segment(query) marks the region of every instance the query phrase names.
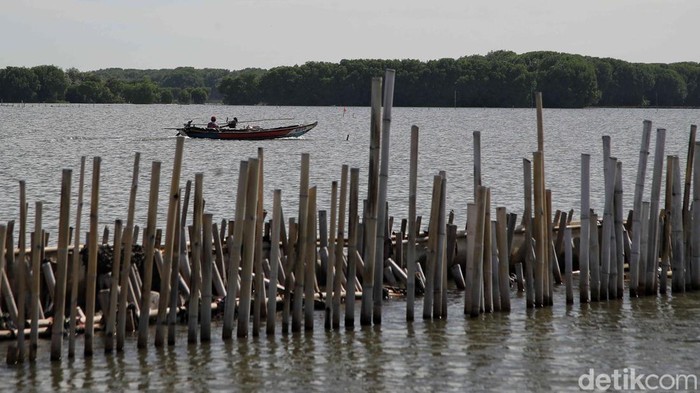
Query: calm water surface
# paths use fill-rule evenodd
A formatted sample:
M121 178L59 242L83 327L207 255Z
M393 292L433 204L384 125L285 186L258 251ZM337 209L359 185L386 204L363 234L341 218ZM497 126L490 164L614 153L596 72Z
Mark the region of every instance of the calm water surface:
M123 355L103 356L99 334L93 359L82 358L82 338L78 339L77 359L50 363L48 341L40 341L38 364L15 367L0 365L1 390L20 391L227 391L234 390L327 391L557 391L578 390L578 377L592 368L603 374L632 367L643 373L698 373L697 353L700 348L700 294L616 301L572 307L563 306L563 289L557 289L553 308L527 311L521 296L512 292L513 312L464 319L462 292L450 292L448 321L404 321L405 301L393 300L386 304L382 327L325 333L319 311L314 333L221 342L218 326L210 344L187 345L184 326L173 349L137 351L135 336L128 341ZM357 167L366 175L369 139L369 108L305 107L281 107L82 105L0 106L0 221L18 220L20 180L26 180L30 222L33 226L34 201L44 201L43 226L53 231L57 226L61 168L73 168L75 191L81 155L88 157L85 221L88 215L92 156L102 156L99 218L102 225L111 225L115 219L125 219L135 151L142 154L136 221L145 226L151 160L163 162L158 224L163 227L175 144L173 129L190 118L201 122L213 114L221 118L237 116L240 120L290 118L296 123L319 120L319 126L302 139L250 142L186 140L182 184L199 172L204 173L206 207L219 220L233 217L239 161L256 155L259 145L265 149L265 199L268 206L273 188L282 188L285 213L290 218L297 214L300 153L311 154L311 184L319 187L319 209L328 209L331 181L339 179L341 164ZM503 206L518 213L522 210L522 163L537 147L534 109L395 108L393 112L389 190L390 215L406 218L410 125L420 126L418 213L427 219L433 176L443 169L448 173L447 206L455 211L458 223L466 220L466 204L473 200L472 132L481 131L483 184L492 187L492 206ZM555 209L579 211L580 153L592 154L592 207L602 211L602 135L612 136L612 154L622 160L626 208L631 207L643 119L653 120L654 128L666 128L666 154L678 155L685 166L689 128L700 121L700 110L611 109L545 110L545 139L547 186L553 190ZM654 132L649 160L647 194L653 160ZM0 343L0 357L5 356L7 343ZM366 192L366 180L362 178L361 195Z

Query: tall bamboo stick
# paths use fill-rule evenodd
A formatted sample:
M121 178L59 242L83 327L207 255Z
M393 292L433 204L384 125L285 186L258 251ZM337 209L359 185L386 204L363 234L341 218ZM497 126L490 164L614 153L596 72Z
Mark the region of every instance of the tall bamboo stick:
M257 207L259 172L259 162L257 158L249 158L248 177L246 183L246 204L243 233L243 243L241 283L238 320L237 337L242 338L248 335L250 316L252 280L255 246L255 227L257 219Z
M395 70L391 69L386 69L384 79L384 95L383 102L384 106L382 118L381 155L378 196L377 204L377 229L376 234L377 240L375 253L373 307L373 324L381 324L381 318L383 290L384 250L384 239L386 235L387 197L387 191L389 164L390 138L390 131L392 119L392 112L394 89Z
M86 280L86 322L84 338L85 343L84 352L84 356L92 356L93 352L94 320L97 271L98 243L98 224L99 186L101 159L100 157L94 157L93 164L90 215L90 232L88 244L88 262Z
M616 246L615 250L616 272L616 280L610 284L611 297L622 299L624 292L624 245L623 198L622 169L622 161L616 161L616 173L614 185L614 220L615 226L614 236Z
M357 250L359 215L358 216L359 178L359 168L350 168L350 175L349 209L348 222L348 258L346 294L346 302L345 325L346 329L354 329L354 324L355 287L357 260L358 254Z
M692 254L691 275L691 286L694 291L700 289L700 235L700 211L700 185L700 142L695 142L695 146L693 180L693 196L692 223L693 243L691 249Z
M613 211L614 191L614 184L616 169L616 159L608 156L606 159L605 170L605 201L603 223L603 229L601 245L601 263L600 292L601 300L607 300L611 297L609 293L609 284L611 268L611 238L615 236L613 231L614 221Z
M524 241L522 247L526 249L525 258L525 270L526 308L534 308L535 304L535 282L534 284L535 261L531 257L531 251L533 248L533 238L534 232L532 214L532 201L533 197L532 182L532 166L529 160L523 158L524 192L524 211L523 215L524 237Z
M558 228L565 231L565 257L566 297L566 304L574 304L573 283L573 254L571 240L571 228Z
M192 225L190 234L191 262L192 266L191 270L190 289L190 295L188 307L188 343L192 344L197 343L197 331L200 315L200 309L199 305L201 297L203 282L201 274L201 263L203 243L202 235L204 202L203 197L203 173L195 173L195 184Z
M652 182L650 211L649 222L649 242L647 252L646 275L646 294L650 295L656 292L656 280L658 264L658 230L659 204L661 184L661 179L663 171L664 150L665 146L665 129L659 127L657 134L655 150L654 167Z
M257 155L258 161L258 185L255 231L255 252L254 256L255 288L255 292L253 316L253 336L258 337L260 330L262 313L265 311L265 292L262 267L263 253L263 229L264 223L263 204L264 194L263 190L264 180L264 160L263 149L259 146Z
M476 242L477 222L478 208L476 203L467 203L467 224L466 228L467 236L467 241L465 271L464 315L470 315L472 310L474 299L473 297L474 291L473 289L477 282L476 273L476 263L475 259L476 253Z
M472 306L470 312L470 316L475 317L479 315L483 294L483 271L484 235L486 228L485 218L486 218L487 191L486 187L479 186L476 201L476 218L474 256L473 258L474 268L474 275L471 289L466 289L472 291Z
M382 233L383 229L378 228L379 194L380 149L382 118L381 108L382 104L382 80L380 76L372 78L371 93L370 145L370 152L368 174L368 213L364 229L365 241L365 262L363 276L363 285L360 322L362 326L371 325L374 301L375 265L377 261L377 234ZM379 262L383 262L383 254ZM381 285L381 280L377 285Z
M189 287L180 273L180 261L184 253L183 251L186 245L183 245L183 226L180 225L181 217L182 199L178 197L176 209L175 225L173 237L173 252L170 281L169 308L167 317L168 335L168 345L174 345L176 337L176 328L178 308L180 304L180 287L185 292L185 296L189 297ZM179 190L180 195L183 190Z
M331 188L331 203L330 224L330 228L328 244L328 260L326 270L326 280L325 319L324 327L328 330L332 329L333 305L332 305L334 293L335 260L336 256L335 250L336 244L337 206L338 182L333 180Z
M116 325L117 304L119 288L119 274L121 265L122 243L122 220L115 220L113 255L112 272L109 296L109 305L106 311L106 320L104 337L105 339L105 353L111 353L114 348L114 332ZM105 316L104 310L102 315Z
M427 248L425 274L426 272L426 285L423 306L423 318L428 319L432 318L433 309L436 293L436 261L438 233L438 214L440 201L441 185L441 179L439 175L433 176L433 183L429 227L429 234Z
M241 251L243 232L243 224L246 205L246 183L248 175L248 161L240 161L235 213L235 219L236 225L234 226L233 235L227 242L228 250L228 271L227 294L225 302L223 327L222 328L222 338L226 340L232 337L236 303L236 299L238 294L239 269L241 257Z
M25 345L25 332L24 325L26 320L25 313L26 282L27 280L26 257L26 242L27 220L26 185L24 181L20 180L19 184L20 214L19 236L18 243L19 250L18 257L17 279L18 283L17 288L18 296L17 300L18 316L17 357L17 363L24 363L25 354L26 350Z
M79 249L80 245L81 217L83 205L83 198L85 171L85 165L86 157L82 155L81 159L78 192L78 200L76 214L76 218L74 242L73 252L71 264L71 287L69 333L68 331L69 342L68 357L73 358L75 354L75 342L77 319L78 286L79 280L78 280L80 269L80 256ZM20 246L20 254L22 254L22 246ZM20 231L20 239L23 237Z
M638 294L639 280L640 271L639 267L640 263L640 247L642 236L640 215L646 174L647 161L649 153L650 136L652 125L651 121L644 120L641 146L640 148L633 206L632 241L629 272L630 276L630 296L635 298ZM642 270L640 274L646 274Z
M547 241L546 230L547 224L545 220L545 198L543 185L542 160L543 162L542 151L534 152L533 167L534 165L534 229L533 234L535 237L535 253L536 257L534 262L535 294L535 306L540 307L544 306L545 274L549 273L546 271L547 249Z
M685 292L685 250L683 234L683 218L679 158L675 156L672 158L673 166L672 209L672 238L673 262L672 289L674 293L680 293Z
M125 231L123 238L124 243L123 260L119 280L121 290L119 294L117 318L117 351L123 350L124 344L126 324L127 297L130 285L129 280L129 276L131 269L131 260L134 232L134 221L136 196L138 187L140 152L135 154L131 186ZM81 201L77 207L81 208ZM78 225L75 226L77 231Z
M267 318L266 331L268 335L273 335L275 330L276 310L277 301L276 299L277 291L278 271L280 255L280 232L282 216L281 203L281 190L275 188L273 196L272 226L271 235L270 262L270 275L267 306Z
M41 258L41 252L43 244L43 235L42 222L43 204L40 200L35 203L35 224L34 235L32 239L31 264L32 268L31 285L31 298L30 302L31 324L30 337L29 360L33 362L36 360L36 353L38 345L38 324L40 317L40 294L41 274L40 270Z
M202 259L202 276L200 322L200 342L206 342L211 341L211 318L212 310L211 306L212 300L212 272L213 268L212 251L212 246L213 236L212 231L213 217L211 213L203 214L203 218Z
M348 188L348 166L344 164L341 168L340 197L338 209L338 221L335 251L335 272L333 289L334 295L333 302L333 318L332 325L334 329L338 329L340 324L341 281L344 273L343 268L343 254L345 235L345 225L346 207ZM346 301L349 294L354 292L351 287L346 287Z
M695 151L695 142L697 130L697 125L690 125L690 131L686 164L685 180L682 211L683 219L683 225L685 248L685 267L686 271L685 278L686 289L690 290L692 287L692 269L691 265L692 257L692 226L690 206L690 200L691 182L693 174L693 167Z
M307 246L307 231L309 176L309 153L302 153L301 158L300 184L299 201L298 236L298 256L295 271L294 300L292 318L292 331L297 332L301 330L302 320L302 311L304 290L305 270L305 264L308 263L306 250Z
M579 267L580 271L579 280L580 303L588 303L590 299L589 297L590 281L589 275L590 269L589 261L590 241L590 154L581 154L581 203L579 245Z
M509 272L510 266L509 256L510 254L507 239L507 212L505 207L499 207L496 209L497 233L496 241L498 248L499 269L498 271L500 302L500 307L501 311L509 312L511 308L510 301L510 290L509 286L510 280L510 276Z
M596 213L591 213L589 218L590 222L590 237L589 239L590 243L589 264L590 262L591 301L596 302L600 301L601 294L600 291L600 251L598 217Z
M407 305L406 318L409 322L414 320L415 286L416 264L415 250L416 240L416 201L417 179L419 129L414 125L411 128L410 160L409 167L409 189L408 212L408 242L406 251L407 279Z
M69 229L70 225L71 184L72 170L68 169L63 169L62 175L58 236L57 253L57 262L56 275L57 282L53 299L55 304L54 321L51 337L51 361L59 361L61 357L64 329L66 286L68 258ZM4 272L3 260L4 250L0 245L0 272ZM5 233L0 229L0 242L4 244Z
M306 239L308 243L306 249L306 253L305 258L306 262L304 274L305 274L304 284L304 326L307 331L313 330L314 293L314 288L316 280L316 247L317 231L316 225L317 221L316 216L316 207L317 189L316 186L309 188L308 195L307 228L307 234Z
M151 177L147 223L143 244L145 258L143 267L144 273L141 290L141 301L138 326L138 331L137 348L146 348L149 334L149 323L150 299L153 270L153 259L154 255L156 226L158 199L160 183L160 175L161 163L157 161L152 162Z
M165 246L163 264L163 268L161 274L161 283L155 337L155 347L163 346L166 337L167 317L167 310L170 298L170 280L173 257L175 238L175 227L180 224L176 220L176 214L178 202L180 198L180 180L184 143L185 138L182 136L176 137L176 148L173 166L170 191L166 221ZM175 270L180 269L176 265Z

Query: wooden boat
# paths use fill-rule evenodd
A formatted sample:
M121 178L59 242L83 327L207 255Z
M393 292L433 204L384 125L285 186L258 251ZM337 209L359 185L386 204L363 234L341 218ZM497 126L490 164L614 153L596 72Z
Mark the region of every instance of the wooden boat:
M314 122L309 124L292 125L273 128L250 127L242 128L232 128L227 126L223 126L217 129L211 128L205 128L191 125L191 123L187 123L181 128L177 128L178 134L194 138L233 140L260 140L298 137L303 135L315 127L318 122Z

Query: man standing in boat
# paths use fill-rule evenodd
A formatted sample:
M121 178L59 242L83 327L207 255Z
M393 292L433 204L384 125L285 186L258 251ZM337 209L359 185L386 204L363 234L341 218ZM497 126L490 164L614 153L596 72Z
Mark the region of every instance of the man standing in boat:
M212 120L208 123L207 128L214 129L219 129L219 127L215 120L217 120L215 116L212 116L211 119Z

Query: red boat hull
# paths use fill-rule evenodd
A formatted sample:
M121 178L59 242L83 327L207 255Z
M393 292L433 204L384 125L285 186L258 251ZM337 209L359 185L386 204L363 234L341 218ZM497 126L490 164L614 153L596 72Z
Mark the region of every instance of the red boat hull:
M186 127L178 129L180 135L187 136L193 138L231 140L259 140L298 137L313 129L317 125L317 121L309 124L288 126L265 129L260 128L238 129L229 129L225 128L217 129L213 129L197 127Z

